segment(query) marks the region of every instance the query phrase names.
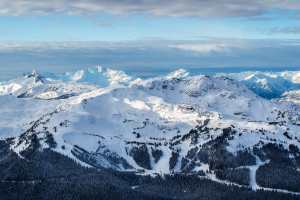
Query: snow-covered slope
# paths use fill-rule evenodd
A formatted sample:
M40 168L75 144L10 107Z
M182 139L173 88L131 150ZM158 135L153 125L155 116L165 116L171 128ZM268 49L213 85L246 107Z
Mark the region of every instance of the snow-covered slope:
M196 76L189 76L187 72L181 69L163 77L157 77L145 80L139 79L134 80L124 73L106 69L104 73L100 72L98 67L99 76L106 84L93 85L77 82L85 79L83 74L74 74L72 79L63 81L43 78L36 73L1 84L0 89L0 134L2 138L14 137L11 148L22 157L22 152L34 147L39 149L48 148L70 157L85 165L108 168L121 171L132 171L144 174L197 173L203 173L212 180L221 180L220 171L229 170L249 170L250 180L248 184L254 189L260 188L255 179L256 170L260 167L273 162L273 154L266 151L272 147L279 149L287 154L286 159L297 160L300 143L300 107L293 103L282 101L271 101L258 96L241 83L232 79L221 76L212 77L200 75ZM294 164L296 170L299 164Z
M72 82L66 82L59 80L54 80L50 78L46 78L37 73L34 70L32 73L16 79L6 82L0 84L0 95L4 96L5 95L13 95L19 98L49 99L60 99L67 98L70 96L75 96L83 92L87 92L96 89L96 86L91 85L87 84L83 84Z
M300 104L300 90L294 90L286 92L285 92L280 99L280 101L291 102L298 104Z

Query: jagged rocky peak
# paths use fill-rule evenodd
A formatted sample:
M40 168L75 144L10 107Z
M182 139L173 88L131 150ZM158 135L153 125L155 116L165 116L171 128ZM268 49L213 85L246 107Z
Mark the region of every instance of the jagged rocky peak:
M44 83L45 79L45 78L34 69L30 74L25 75L25 78L33 78L35 83L42 82L40 83Z

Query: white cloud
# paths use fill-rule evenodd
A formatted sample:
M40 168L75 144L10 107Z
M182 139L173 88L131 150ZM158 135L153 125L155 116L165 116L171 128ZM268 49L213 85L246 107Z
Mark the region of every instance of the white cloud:
M228 50L227 46L224 44L179 44L177 45L173 45L169 46L171 47L183 50L191 51L199 53L204 53L204 54L208 53L217 52L224 52Z
M212 16L214 17L219 16L256 16L264 13L274 8L294 10L300 10L300 1L274 0L194 0L172 0L174 1L166 0L53 0L49 1L39 0L0 0L0 15L39 15L51 13L85 14L103 12L122 14L135 13L149 13L155 15L182 16L205 16L203 17Z
M251 49L254 44L257 45L257 41L253 41L244 39L231 39L213 38L213 39L190 41L180 41L174 44L169 45L170 48L173 48L181 50L188 51L201 54L206 54L223 53L225 54L230 53L237 50L238 49ZM262 44L259 45L262 46Z

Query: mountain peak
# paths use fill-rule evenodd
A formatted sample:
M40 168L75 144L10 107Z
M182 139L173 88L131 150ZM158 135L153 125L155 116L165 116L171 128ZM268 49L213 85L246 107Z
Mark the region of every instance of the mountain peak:
M181 69L178 69L170 73L165 77L168 79L182 79L188 76L189 74L189 72L184 69L180 68Z

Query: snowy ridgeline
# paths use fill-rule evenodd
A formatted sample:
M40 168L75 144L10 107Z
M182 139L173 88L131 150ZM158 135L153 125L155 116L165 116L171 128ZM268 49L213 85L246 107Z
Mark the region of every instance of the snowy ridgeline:
M261 188L272 188L269 184L257 183L256 171L273 164L276 160L272 153L282 152L283 157L293 162L300 156L300 108L297 102L300 93L285 90L282 98L269 100L258 95L255 84L262 86L263 90L287 88L287 85L277 86L279 80L284 80L282 84L292 83L295 90L300 82L300 72L269 74L254 73L250 74L229 74L228 77L219 75L213 76L191 76L184 70L180 69L165 76L150 78L145 80L131 77L122 72L98 67L91 69L49 77L44 77L36 73L37 72L0 84L0 138L5 139L14 137L10 148L22 157L24 151L38 143L39 149L48 148L74 159L86 166L102 167L122 171L132 171L144 174L199 173L213 180L231 182L250 186L254 189ZM299 163L295 162L295 173L299 172ZM242 180L235 178L246 177Z

